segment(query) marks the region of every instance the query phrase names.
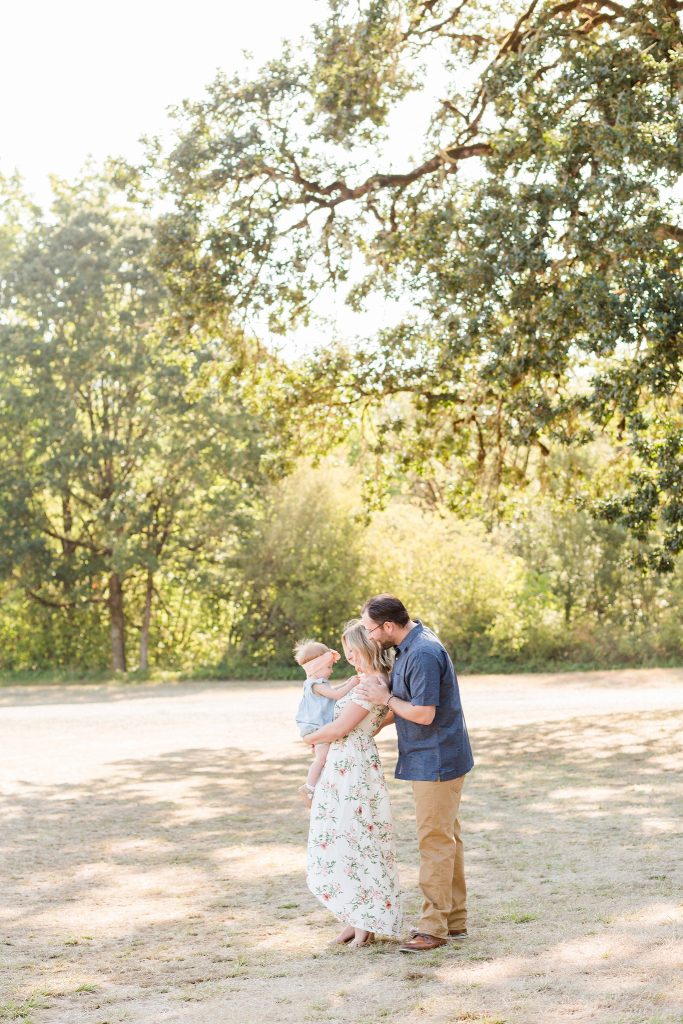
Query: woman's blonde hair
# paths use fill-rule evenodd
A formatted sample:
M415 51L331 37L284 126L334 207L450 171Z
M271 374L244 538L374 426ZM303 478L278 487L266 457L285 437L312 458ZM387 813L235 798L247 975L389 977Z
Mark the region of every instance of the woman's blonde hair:
M352 649L359 653L364 664L368 665L375 672L389 674L393 663L393 653L384 649L370 636L360 620L355 619L347 623L342 634L342 641L345 651Z

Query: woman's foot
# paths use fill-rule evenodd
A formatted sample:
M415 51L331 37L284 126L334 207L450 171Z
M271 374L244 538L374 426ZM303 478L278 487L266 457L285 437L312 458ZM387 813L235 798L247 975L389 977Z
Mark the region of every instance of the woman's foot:
M374 933L360 929L355 929L355 933L353 941L350 941L349 948L359 948L373 943L375 938Z
M331 945L342 945L350 942L355 938L356 930L353 926L348 926L332 941Z

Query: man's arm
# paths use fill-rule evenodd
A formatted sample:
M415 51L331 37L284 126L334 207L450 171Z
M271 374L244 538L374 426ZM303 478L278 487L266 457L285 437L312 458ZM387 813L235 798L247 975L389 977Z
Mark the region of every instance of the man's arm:
M315 683L312 688L313 692L332 700L338 700L352 689L358 681L358 677L355 675L343 683L333 685L323 682Z
M433 705L414 705L391 694L386 684L378 682L361 682L357 689L358 696L373 703L386 705L396 716L421 725L430 725L434 719L437 708Z
M436 713L436 705L415 705L394 696L390 695L388 699L391 703L387 702L387 705L396 717L400 717L420 725L430 725L434 720Z

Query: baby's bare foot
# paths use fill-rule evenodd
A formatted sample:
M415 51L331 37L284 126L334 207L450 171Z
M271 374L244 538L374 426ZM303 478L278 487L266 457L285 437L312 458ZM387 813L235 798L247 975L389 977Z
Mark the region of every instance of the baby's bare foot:
M312 787L307 784L305 784L299 788L298 792L301 799L304 804L310 809L312 801L314 791L313 787Z

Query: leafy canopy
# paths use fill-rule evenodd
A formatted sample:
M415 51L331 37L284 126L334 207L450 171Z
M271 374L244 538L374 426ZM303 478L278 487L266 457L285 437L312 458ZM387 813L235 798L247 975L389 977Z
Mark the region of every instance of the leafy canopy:
M250 78L217 77L203 101L186 103L179 114L177 143L162 161L164 188L174 199L174 210L162 219L159 252L191 319L219 309L244 317L268 310L272 326L285 331L308 316L319 290L354 283L348 298L360 308L372 293L401 298L411 312L364 342L361 353L333 346L315 355L298 393L308 408L319 402L343 413L360 404L382 409L377 426L388 472L426 471L437 462L453 480L445 496L455 506L475 488L490 498L523 481L554 445L584 443L601 430L629 449L632 469L628 486L603 497L602 513L644 536L655 526L661 539L650 560L666 570L683 544L681 365L682 341L680 176L683 165L683 39L679 0L606 0L491 4L485 0L335 0L309 44L286 51ZM402 166L386 166L383 144L400 123L402 101L412 93L422 96L428 126L422 138L405 136ZM445 79L443 94L432 100L423 86L436 66ZM365 276L356 282L361 257Z

